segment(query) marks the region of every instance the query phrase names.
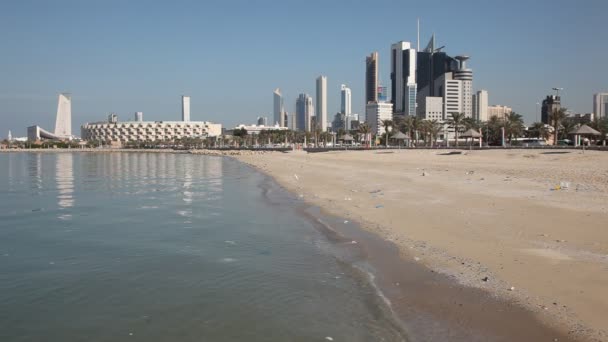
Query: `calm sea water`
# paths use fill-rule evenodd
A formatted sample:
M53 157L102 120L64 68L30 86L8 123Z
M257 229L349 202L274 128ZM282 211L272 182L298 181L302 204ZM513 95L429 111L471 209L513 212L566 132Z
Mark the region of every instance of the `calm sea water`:
M327 341L329 336L335 341L403 341L402 336L387 314L372 286L349 265L334 256L331 244L309 221L294 210L297 200L283 193L268 179L250 168L230 159L180 154L126 153L12 153L0 156L0 341Z

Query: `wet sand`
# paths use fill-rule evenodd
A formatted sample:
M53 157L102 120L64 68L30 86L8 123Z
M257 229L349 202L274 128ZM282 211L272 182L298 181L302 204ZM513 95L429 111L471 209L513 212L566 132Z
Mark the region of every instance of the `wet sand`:
M377 275L375 281L392 304L393 310L406 325L414 340L486 340L525 341L606 340L607 302L605 291L608 278L606 271L607 233L601 222L607 222L608 155L598 152L581 155L577 152L561 155L542 154L536 151L482 151L460 156L439 156L436 151L398 151L392 154L380 154L373 152L352 152L309 155L303 153L273 154L237 157L270 175L301 199L336 217L330 227L343 237L347 248L359 248ZM568 189L551 191L560 181L570 183ZM357 229L351 222L359 222L362 229Z

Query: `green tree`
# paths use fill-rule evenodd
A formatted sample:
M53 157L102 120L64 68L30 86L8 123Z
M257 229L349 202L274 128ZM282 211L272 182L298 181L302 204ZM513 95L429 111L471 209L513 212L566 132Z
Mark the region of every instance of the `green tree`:
M562 122L567 116L567 110L566 108L562 108L558 109L556 108L550 113L549 118L554 128L554 145L557 145L558 141L558 137L560 127Z
M393 127L393 121L391 120L382 120L382 124L385 130L385 139L386 137L385 143L386 147L388 147L389 141L389 127Z
M595 129L601 133L600 137L598 138L602 141L602 145L606 147L606 143L608 132L608 117L598 118L596 117L592 123L591 122L591 127Z
M455 143L457 147L458 145L458 139L460 131L463 126L463 121L465 118L465 114L463 113L451 113L451 117L448 120L448 124L454 128L455 132Z
M359 125L359 127L358 132L363 136L363 140L368 147L369 147L370 141L372 139L368 139L370 134L371 130L368 124L367 123L363 123Z
M509 139L509 143L511 143L514 137L519 137L523 134L524 126L523 117L519 114L514 112L510 112L505 118L505 132Z

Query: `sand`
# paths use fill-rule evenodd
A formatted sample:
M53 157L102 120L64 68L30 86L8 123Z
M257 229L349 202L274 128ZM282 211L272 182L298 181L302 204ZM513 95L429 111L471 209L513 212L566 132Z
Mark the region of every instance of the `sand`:
M298 152L235 156L240 160L253 166L272 176L277 182L303 199L335 216L360 223L361 227L397 245L403 260L413 261L469 287L477 288L528 309L541 321L569 334L591 340L608 341L608 153L595 151L559 153L543 151L517 150L467 151L462 155L442 155L446 151L424 150L402 150L393 152L371 151L335 152L312 154Z

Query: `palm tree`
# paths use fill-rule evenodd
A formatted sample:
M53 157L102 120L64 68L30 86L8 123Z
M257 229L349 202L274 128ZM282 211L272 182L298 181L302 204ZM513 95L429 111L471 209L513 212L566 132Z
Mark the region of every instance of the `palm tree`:
M596 117L594 121L591 123L591 127L592 127L597 130L601 133L600 137L603 143L601 144L606 147L606 137L608 133L608 118L604 117L600 119Z
M535 136L539 139L548 139L550 133L545 124L541 122L536 122L531 126L531 130Z
M388 147L389 139L389 127L392 127L393 125L393 121L391 120L382 120L382 125L384 126L386 138L385 143L386 147Z
M558 141L558 134L559 128L562 122L567 116L567 109L565 108L558 108L560 109L555 108L550 114L549 117L550 121L552 124L554 128L554 145L557 145Z
M458 140L459 132L465 118L465 114L463 113L451 113L451 118L448 119L448 123L449 125L454 127L455 133L455 142L457 148L458 146Z
M363 123L359 125L359 130L358 128L359 133L363 135L363 139L366 143L366 144L369 148L369 145L367 145L370 141L368 140L368 136L371 130L368 124L367 123Z
M434 119L429 121L429 127L428 127L431 140L431 147L435 147L433 146L435 145L440 132L443 130L443 124L437 120Z
M522 115L514 112L510 112L505 118L505 128L507 135L509 138L509 143L511 143L513 137L520 137L523 132L524 127Z

